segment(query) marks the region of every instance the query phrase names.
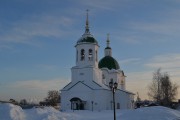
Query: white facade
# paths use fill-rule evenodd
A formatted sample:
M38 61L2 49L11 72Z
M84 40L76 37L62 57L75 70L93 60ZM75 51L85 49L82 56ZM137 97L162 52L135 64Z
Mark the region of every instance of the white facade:
M98 51L99 47L98 43L95 39L90 33L89 31L88 20L88 16L87 16L85 33L82 36L77 42L76 46L76 64L75 66L71 68L71 82L67 85L61 90L61 110L73 110L71 109L80 110L108 110L112 109L112 92L108 86L110 81L114 80L113 81L118 83L118 87L115 93L116 109L129 109L133 108L133 106L134 94L130 92L126 91L125 82L125 78L124 71L120 70L119 66L117 62L113 57L112 59L112 52L110 47L109 46L110 41L108 36L107 42L107 46L105 49L105 57L99 61L98 60ZM107 61L110 59L112 61Z

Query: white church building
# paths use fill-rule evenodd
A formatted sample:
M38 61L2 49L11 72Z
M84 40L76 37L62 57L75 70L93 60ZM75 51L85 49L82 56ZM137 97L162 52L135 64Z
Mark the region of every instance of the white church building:
M88 14L87 12L87 17L86 21L85 32L82 36L77 42L75 46L76 50L76 64L75 66L71 68L71 82L67 85L61 90L61 109L62 111L69 110L109 110L113 109L113 97L112 91L109 86L109 82L112 81L117 83L118 85L117 89L115 93L115 98L116 104L115 102L116 109L129 109L133 108L134 95L133 93L126 90L126 82L125 77L126 77L124 73L120 68L118 63L112 56L112 50L110 46L110 44L109 35L107 38L107 46L104 50L104 55L105 55L99 62L98 59L98 52L99 46L98 42L89 31Z

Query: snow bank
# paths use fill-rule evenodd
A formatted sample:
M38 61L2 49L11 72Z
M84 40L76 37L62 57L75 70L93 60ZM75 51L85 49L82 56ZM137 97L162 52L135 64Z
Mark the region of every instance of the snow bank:
M6 103L2 104L0 102L0 120L25 120L25 115L21 107L14 105Z
M78 120L78 115L71 113L72 114L66 113L64 113L57 110L51 107L38 108L26 109L25 108L24 110L20 107L12 104L6 103L1 104L0 102L0 120Z
M29 109L25 110L26 116L28 118L27 120L74 120L73 117L74 119L74 115L73 114L69 114L61 112L51 107L45 107L43 108L37 108Z
M124 120L130 120L131 117L132 119L133 120L177 120L175 119L180 120L180 112L176 110L171 109L166 107L158 106L154 107L146 107L132 110L124 111L123 111L116 117L120 119L121 117Z
M6 103L7 104L0 104L0 120L112 120L113 118L113 112L112 110L100 111L85 111L87 110L81 111L71 111L61 112L51 107L38 108L26 109L24 110L22 109L18 106ZM180 111L175 110L164 107L156 106L158 107L150 107L142 108L131 110L117 110L116 112L117 116L117 120L180 120Z

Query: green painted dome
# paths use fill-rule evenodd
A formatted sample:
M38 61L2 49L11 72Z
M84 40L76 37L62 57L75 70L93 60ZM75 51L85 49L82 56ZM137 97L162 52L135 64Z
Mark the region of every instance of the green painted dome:
M120 69L118 62L112 57L110 56L106 56L100 60L98 66L100 68L107 68L111 70L112 69L117 69L115 70Z
M111 49L111 47L107 47L104 49Z
M85 32L82 36L77 42L77 44L88 43L93 43L98 45L98 44L97 40L93 37L94 36L90 34L89 26L88 13L88 9L87 11L87 16L86 21Z
M93 43L98 44L97 40L90 34L84 34L77 42L77 44L86 43Z

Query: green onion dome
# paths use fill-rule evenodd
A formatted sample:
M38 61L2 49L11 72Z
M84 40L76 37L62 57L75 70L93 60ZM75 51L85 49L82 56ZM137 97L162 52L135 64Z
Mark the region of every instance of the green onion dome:
M89 26L88 15L88 9L87 11L87 16L86 21L85 32L82 36L77 42L77 44L88 43L93 43L98 45L98 44L97 40L93 37L94 36L90 34Z
M100 60L98 66L100 68L107 68L111 70L111 69L115 69L116 70L120 69L118 62L112 57L110 56L106 56Z
M77 44L86 43L93 43L98 44L97 40L89 33L84 33L86 34L83 34L81 38L77 41Z
M107 47L104 49L111 49L111 47Z

